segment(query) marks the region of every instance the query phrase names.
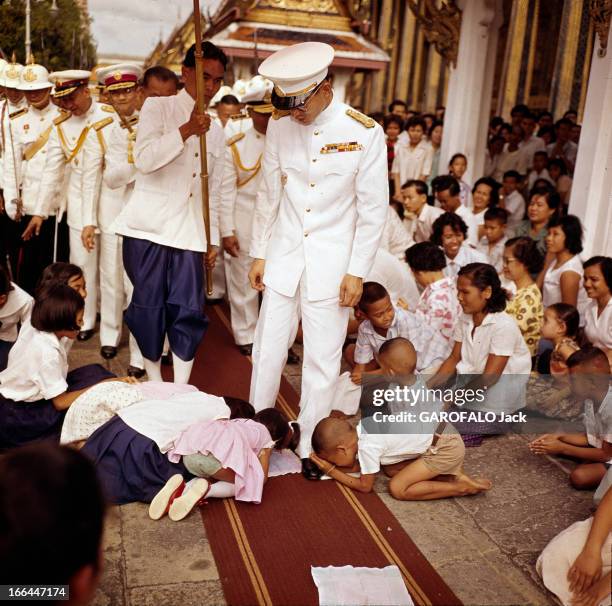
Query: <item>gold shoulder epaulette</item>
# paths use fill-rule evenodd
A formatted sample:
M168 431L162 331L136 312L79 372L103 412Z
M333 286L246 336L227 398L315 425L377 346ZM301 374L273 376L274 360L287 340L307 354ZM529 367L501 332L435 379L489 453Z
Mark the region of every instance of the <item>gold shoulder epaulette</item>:
M94 130L99 131L105 127L113 122L113 118L112 117L108 117L103 119L92 124L92 126Z
M9 114L9 120L13 120L27 113L28 112L28 108L27 107L16 111Z
M287 110L279 110L275 109L272 114L272 119L277 120L286 116L290 114L291 113Z
M241 120L249 117L247 115L243 113L238 113L230 116L230 119L234 121Z
M376 124L375 120L356 110L352 108L346 109L346 114L353 119L357 121L367 128L373 128Z
M53 121L54 125L58 126L72 116L71 112L67 111L62 111Z
M240 140L245 137L245 133L241 132L234 135L227 140L226 144L228 147L231 146Z
M101 105L101 109L106 112L111 113L116 113L114 108L112 106L108 105Z

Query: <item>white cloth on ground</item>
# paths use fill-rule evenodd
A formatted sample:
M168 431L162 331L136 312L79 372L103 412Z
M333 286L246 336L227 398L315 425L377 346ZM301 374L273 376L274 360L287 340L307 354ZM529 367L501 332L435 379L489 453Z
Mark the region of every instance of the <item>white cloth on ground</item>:
M414 602L407 590L398 566L389 566L382 568L355 567L348 565L340 567L311 567L311 574L319 592L319 606L362 606L366 605L389 606L413 606Z

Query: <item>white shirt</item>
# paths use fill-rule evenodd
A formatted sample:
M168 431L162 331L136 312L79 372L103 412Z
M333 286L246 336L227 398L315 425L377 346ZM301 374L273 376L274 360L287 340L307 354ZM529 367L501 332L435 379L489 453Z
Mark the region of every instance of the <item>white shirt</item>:
M487 262L495 268L498 274L501 274L503 270L503 254L507 238L503 237L491 247L486 236L482 237L476 249L487 257Z
M8 291L8 298L6 303L0 309L0 341L13 342L17 339L18 333L17 325L26 322L30 317L34 300L29 294L11 281L12 290Z
M97 217L96 224L103 233L115 234L112 225L132 194L137 170L133 162L133 155L134 141L137 130L137 124L132 125L133 134L129 133L128 129L123 127L117 115L113 124L108 127L106 148L102 149L92 138L88 138L85 144L84 159L86 173L93 170L103 170L103 180L102 185L88 181L83 184L84 206L92 205L91 215Z
M269 122L262 168L265 186L258 191L250 252L253 258L266 260L264 284L285 296L293 298L303 273L309 300L316 301L338 297L340 283L346 274L364 278L370 271L388 212L388 176L385 139L382 128L376 123L370 129L348 115L349 107L335 99L309 126L300 125L288 116ZM334 153L324 153L334 145L356 143L350 150Z
M478 242L478 218L472 211L462 204L454 212L461 217L466 224L468 229L467 233L466 242L472 246L476 246Z
M443 270L444 275L451 278L456 279L460 269L467 264L477 262L484 263L488 263L488 258L481 252L471 247L464 242L460 247L459 251L454 259L451 259L445 255L446 261L446 266Z
M442 209L428 204L424 204L419 215L405 216L403 222L406 231L411 234L415 242L418 243L430 240L433 231L432 226L435 220L445 212Z
M546 147L544 140L534 135L530 135L529 139L523 140L519 143L519 148L524 155L526 164L528 168L532 167L534 154L538 151L544 151Z
M384 342L397 337L402 337L411 341L417 354L417 371L422 371L431 368L440 363L445 359L448 353L448 344L445 338L425 322L422 317L412 312L394 306L395 315L391 325L387 330L386 336L379 335L368 319L364 320L359 326L354 358L357 364L366 364L372 360Z
M608 441L612 427L612 387L610 387L606 396L595 413L594 404L591 400L585 400L584 419L584 423L589 445L596 448L601 448L604 440ZM607 462L612 464L612 459Z
M507 225L508 229L515 229L523 220L525 212L525 200L518 190L516 190L509 195L504 197L504 207L509 214Z
M568 140L562 148L563 156L570 162L575 165L577 154L577 145L572 140ZM556 142L551 142L546 148L549 158L552 159L559 157L555 154L552 154L556 146ZM573 171L573 166L567 166L568 172L571 174Z
M44 399L49 400L65 392L67 388L66 378L68 371L68 362L66 350L54 333L41 332L32 327L21 331L9 354L7 369L0 373L0 394L6 398L21 402L34 402Z
M487 313L481 325L477 327L473 337L471 332L474 328L473 318L469 313L461 316L456 326L453 337L454 341L462 343L461 354L461 360L457 366L457 374L480 374L484 371L489 355L507 356L508 360L502 374L524 374L529 375L531 371L531 356L520 331L514 319L503 311L495 313Z
M50 102L44 110L38 110L31 106L26 113L14 119L11 123L13 135L13 154L8 147L2 157L4 180L4 196L7 213L14 221L16 210L16 205L11 203L14 199L18 198L20 189L24 215L33 215L36 211L40 188L42 172L45 165L47 151L46 147L53 128L53 121L59 114L59 109ZM23 156L27 150L29 155L35 153L27 161ZM34 152L40 145L40 149Z
M224 166L221 199L220 228L222 237L232 236L238 230L241 234L246 233L250 235L257 193L262 184L263 174L261 168L266 137L252 127L245 132L243 137L226 146L224 158ZM241 249L248 251L251 242L240 242Z
M138 171L133 194L117 219L113 227L118 234L144 240L179 249L203 252L206 248L206 244L202 212L201 171L199 152L199 137L191 136L184 143L178 128L188 121L195 105L194 99L183 89L176 96L148 98L141 109L137 138L134 148L134 161ZM219 245L219 213L225 139L223 130L213 121L206 135L209 182L210 231L212 245Z
M584 326L585 320L585 312L589 303L589 299L583 286L583 267L579 255L575 255L558 268L556 259L552 262L545 273L542 292L542 301L545 308L551 305L562 301L562 296L560 284L561 275L566 272L574 272L580 276L580 282L578 287L577 308L580 315L580 326Z
M405 251L413 245L414 241L411 235L405 228L397 212L389 204L387 213L387 217L380 243L380 247L388 251L400 261L405 261Z
M594 346L612 351L612 297L598 317L598 311L597 302L591 299L585 308L584 313L585 324L584 328L587 338Z
M103 149L105 145L105 130L110 125L101 126L115 115L102 109L102 105L92 100L90 108L83 116L71 116L59 124L55 124L46 147L47 152L45 165L41 180L36 214L45 217L56 211L58 200L66 204L68 226L80 231L84 226L97 225L94 204L83 204L83 183L100 185L101 177L101 166L90 166L86 172L83 160L85 141L91 137L92 143ZM65 187L64 179L66 175L67 187L65 197L57 194ZM63 206L58 214L63 214Z
M173 447L174 440L186 429L194 423L204 421L230 417L231 412L223 398L200 392L178 394L164 400L143 400L121 410L117 413L127 425L139 433L156 442L161 451L165 453Z
M390 253L380 247L376 253L375 259L371 270L363 282L376 282L382 285L388 292L392 302L396 305L401 297L409 306L411 310L414 310L419 301L419 292L413 275L406 263L400 261Z
M431 167L433 156L433 149L427 141L421 140L414 148L398 140L398 142L395 147L395 154L391 169L392 174L396 173L399 174L401 186L409 179L418 179L422 176L428 176L431 171Z
M492 177L497 181L502 182L504 173L511 170L516 170L519 174L524 175L527 173L528 166L526 156L520 147L513 151L509 151L509 144L506 143L500 155L499 153L497 164Z
M548 171L546 167L539 173L534 170L530 171L528 178L527 190L530 191L533 187L535 183L538 179L543 179L547 181L554 186L555 184Z
M418 434L406 433L399 433L395 434L387 433L382 434L366 433L359 424L358 429L358 459L360 466L361 474L370 474L377 473L382 465L391 465L399 462L416 458L425 453L430 446L433 438L433 433Z

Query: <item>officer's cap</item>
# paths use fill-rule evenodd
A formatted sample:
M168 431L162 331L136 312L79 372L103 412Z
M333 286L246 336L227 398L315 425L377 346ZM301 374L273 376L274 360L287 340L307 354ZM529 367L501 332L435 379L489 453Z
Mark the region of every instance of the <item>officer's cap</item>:
M273 83L269 80L260 75L256 75L247 83L245 93L242 98L243 103L257 113L273 113L274 107L271 102L271 96L273 88Z
M97 70L96 75L99 82L104 85L106 91L113 91L126 89L135 87L140 79L142 78L143 72L142 68L133 63L116 64Z
M81 86L88 85L91 72L86 70L65 70L63 71L54 72L49 75L49 80L55 85L54 94L54 98L60 98L71 94Z

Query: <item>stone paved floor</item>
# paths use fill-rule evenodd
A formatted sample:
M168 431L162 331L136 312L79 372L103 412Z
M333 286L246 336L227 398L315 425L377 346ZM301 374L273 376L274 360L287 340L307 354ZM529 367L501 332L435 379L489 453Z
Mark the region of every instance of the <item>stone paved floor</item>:
M539 552L554 535L575 521L589 516L592 511L592 492L577 492L568 485L567 476L572 464L531 455L526 446L529 437L511 435L486 439L482 447L467 449L466 473L489 477L495 485L487 495L442 501L414 503L399 502L389 497L385 478L378 478L375 488L399 522L446 582L466 605L547 605L556 603L539 582L534 566ZM199 516L193 515L180 523L173 523L166 518L154 523L148 518L146 505L136 503L111 509L108 516L104 547L105 571L94 602L94 606L196 606L225 604L217 569ZM75 345L71 354L71 366L99 361L97 335L90 342ZM117 374L125 373L127 358L124 344L118 357L108 365ZM299 390L300 368L287 367L286 374L291 383Z

